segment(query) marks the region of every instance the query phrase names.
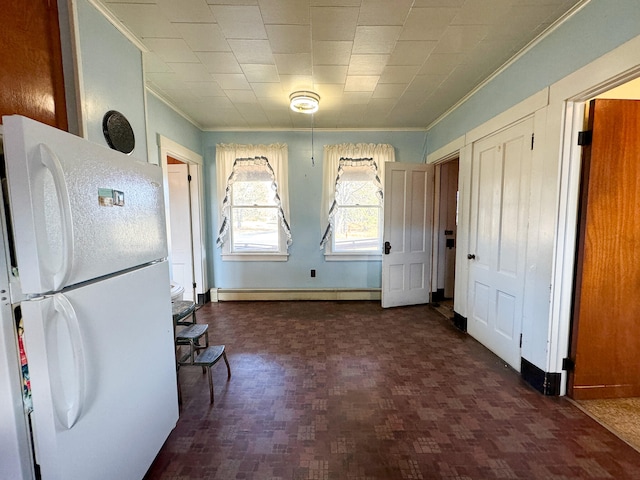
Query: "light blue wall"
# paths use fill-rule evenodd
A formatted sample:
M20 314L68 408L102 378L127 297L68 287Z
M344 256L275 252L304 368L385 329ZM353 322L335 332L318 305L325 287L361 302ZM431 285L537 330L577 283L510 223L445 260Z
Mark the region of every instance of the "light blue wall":
M148 141L150 149L149 154L149 161L159 165L158 135L161 135L185 147L202 156L203 156L202 143L202 131L152 94L147 92Z
M132 155L147 161L147 150L142 55L138 48L127 39L86 0L78 0L77 5L82 84L84 95L83 107L86 123L86 137L93 142L107 146L102 130L102 121L105 113L110 110L117 110L127 118L133 129L136 142Z
M325 262L323 252L319 246L322 234L320 214L323 145L328 144L351 143L389 143L395 147L396 161L415 163L424 163L425 132L314 132L314 149L315 167L311 161L311 133L304 131L291 132L206 132L204 136L205 164L205 183L208 189L207 216L208 221L209 281L211 287L226 288L381 288L381 262ZM293 241L288 262L222 262L219 249L214 245L218 226L216 194L215 149L216 143L267 144L285 142L288 146L289 170L290 219ZM317 278L310 278L310 269L316 269Z
M492 81L477 92L458 108L430 129L428 133L428 153L432 152L537 92L561 79L625 42L640 34L640 2L636 0L592 0L559 28L548 36Z

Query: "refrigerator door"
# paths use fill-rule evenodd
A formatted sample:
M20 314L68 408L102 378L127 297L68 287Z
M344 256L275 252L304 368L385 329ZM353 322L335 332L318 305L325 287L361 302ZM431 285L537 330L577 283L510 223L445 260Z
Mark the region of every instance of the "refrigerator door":
M177 422L178 414L175 352L169 288L168 262L164 261L74 289L22 303L27 353L31 377L33 404L33 433L36 456L44 480L57 479L141 479Z
M66 287L166 257L167 253L162 173L161 168L24 117L4 116L4 143L14 235L22 292L28 295L58 291Z

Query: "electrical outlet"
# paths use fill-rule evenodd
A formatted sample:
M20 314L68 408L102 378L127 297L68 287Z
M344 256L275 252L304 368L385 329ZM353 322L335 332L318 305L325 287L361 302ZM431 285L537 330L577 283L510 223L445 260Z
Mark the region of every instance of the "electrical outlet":
M314 278L316 277L316 271L315 269L311 269L310 274L311 277Z

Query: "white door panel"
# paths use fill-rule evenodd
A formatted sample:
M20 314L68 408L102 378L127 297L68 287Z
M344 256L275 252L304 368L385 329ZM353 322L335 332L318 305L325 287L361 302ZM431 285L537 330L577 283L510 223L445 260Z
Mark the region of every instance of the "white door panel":
M431 249L432 235L431 231L433 202L433 167L425 164L407 164L395 162L387 162L385 169L384 241L390 245L389 254L383 254L382 267L382 307L429 303L431 269Z
M528 216L529 175L531 158L531 137L533 129L533 120L527 120L477 142L473 145L469 255L469 311L468 332L509 364L516 370L520 370L520 335L522 328L526 240Z
M190 196L189 173L188 164L169 164L167 168L169 185L170 222L171 238L171 251L172 277L173 281L184 287L184 299L194 301L193 284L194 280L192 230Z

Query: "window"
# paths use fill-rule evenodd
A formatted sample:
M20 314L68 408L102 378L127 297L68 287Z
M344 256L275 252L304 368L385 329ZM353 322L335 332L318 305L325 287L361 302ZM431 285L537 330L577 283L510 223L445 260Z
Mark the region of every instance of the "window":
M390 145L352 144L325 146L323 171L323 219L325 227L321 245L325 250L325 259L330 260L376 260L381 258L383 230L383 186L382 179L384 161L395 161L394 148ZM366 158L355 156L363 154L371 155Z
M286 145L257 146L225 145L216 145L216 169L218 177L218 197L220 204L220 225L217 243L222 249L222 259L227 260L287 260L287 248L291 243L291 234L288 222L288 204L283 199L286 195ZM238 155L258 152L268 154L252 157L238 157Z

